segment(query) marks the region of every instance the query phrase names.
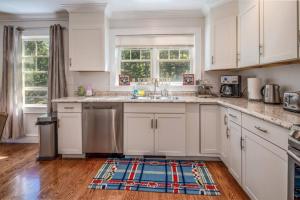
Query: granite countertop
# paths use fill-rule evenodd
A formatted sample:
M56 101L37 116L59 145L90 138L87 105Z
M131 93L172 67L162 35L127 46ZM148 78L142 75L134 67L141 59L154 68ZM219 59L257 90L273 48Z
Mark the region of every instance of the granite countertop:
M60 103L75 103L98 102L111 102L134 103L191 103L214 104L218 104L230 108L238 110L242 112L259 118L285 128L290 129L293 124L300 124L300 114L289 112L284 110L281 105L275 105L265 104L261 102L249 101L247 99L239 98L200 98L193 96L179 96L178 99L132 99L128 96L97 96L93 97L67 97L53 100L53 102Z

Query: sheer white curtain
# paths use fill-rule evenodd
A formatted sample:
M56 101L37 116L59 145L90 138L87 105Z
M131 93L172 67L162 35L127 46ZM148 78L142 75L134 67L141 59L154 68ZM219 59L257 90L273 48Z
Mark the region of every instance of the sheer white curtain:
M3 63L1 71L2 82L0 90L0 112L8 113L8 117L4 131L1 140L10 139L15 139L20 137L24 135L23 124L23 112L22 81L22 63L21 59L22 47L22 40L21 42L22 31L12 26L4 26L3 41Z

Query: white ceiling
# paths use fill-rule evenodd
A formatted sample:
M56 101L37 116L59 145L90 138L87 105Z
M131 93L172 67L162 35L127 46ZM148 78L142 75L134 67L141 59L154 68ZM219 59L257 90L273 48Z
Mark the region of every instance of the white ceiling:
M107 3L109 7L112 12L125 11L143 11L174 10L199 10L203 12L210 7L220 4L227 0L0 0L0 12L12 14L30 14L53 13L61 11L61 4L73 4L96 3Z

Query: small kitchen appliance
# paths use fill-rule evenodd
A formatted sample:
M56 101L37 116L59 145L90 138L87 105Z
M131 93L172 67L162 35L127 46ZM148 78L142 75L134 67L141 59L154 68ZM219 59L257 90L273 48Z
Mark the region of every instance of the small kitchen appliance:
M296 112L300 113L300 91L296 91L298 92L285 92L284 94L283 103L283 107L284 109L289 111Z
M223 75L225 76L221 76L221 82L220 93L222 97L240 97L242 96L241 89L241 76L233 75Z
M262 100L262 96L260 92L261 88L261 79L257 78L248 78L247 81L248 95L248 99L251 100L258 101Z
M200 97L212 97L213 95L213 94L211 90L213 87L210 85L209 85L207 81L199 80L197 82L196 80L197 89L198 87L197 92L197 96Z
M261 92L262 97L263 95L263 101L264 103L273 104L279 104L281 103L280 94L280 86L276 84L266 84L266 85L262 87Z
M300 126L298 125L294 125L291 130L291 131L288 142L289 145L287 153L288 153L288 200L299 200L300 198Z

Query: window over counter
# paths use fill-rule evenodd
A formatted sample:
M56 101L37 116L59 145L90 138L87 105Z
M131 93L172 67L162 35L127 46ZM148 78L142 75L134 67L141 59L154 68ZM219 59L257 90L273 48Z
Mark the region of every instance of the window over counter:
M130 83L138 82L148 80L146 79L158 78L173 85L182 85L183 78L183 74L194 73L195 69L193 60L194 50L194 39L193 35L146 35L142 36L119 36L116 42L116 58L118 61L118 68L116 76L125 75L129 77ZM118 78L116 78L116 85L118 85Z
M23 83L23 101L24 106L42 106L47 104L48 92L47 81L48 83L48 73L49 51L49 36L22 36L22 61Z

